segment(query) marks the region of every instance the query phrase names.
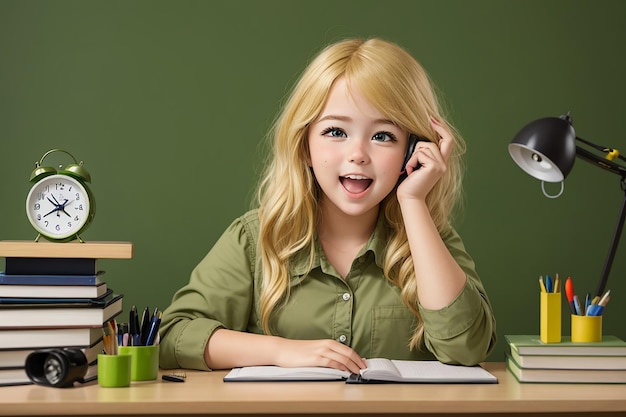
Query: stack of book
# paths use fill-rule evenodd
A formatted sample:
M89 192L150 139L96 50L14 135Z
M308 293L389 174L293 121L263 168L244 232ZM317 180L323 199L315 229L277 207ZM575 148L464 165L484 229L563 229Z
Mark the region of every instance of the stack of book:
M604 335L601 342L587 343L571 342L571 337L563 337L560 343L545 343L541 341L539 335L504 335L509 347L506 360L508 369L520 382L543 383L626 383L626 342L615 336Z
M127 242L79 242L62 243L23 241L0 241L0 257L5 257L5 271L0 273L0 385L18 385L31 383L24 369L26 357L34 350L52 348L75 348L83 351L90 365L86 378L94 378L97 374L97 354L102 353L103 324L122 312L123 295L114 293L102 278L104 273L97 268L97 259L130 259L132 255L132 244Z

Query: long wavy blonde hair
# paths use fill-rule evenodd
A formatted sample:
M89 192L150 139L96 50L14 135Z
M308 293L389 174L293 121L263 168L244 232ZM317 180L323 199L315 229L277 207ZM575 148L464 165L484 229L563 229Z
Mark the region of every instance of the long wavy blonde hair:
M427 204L434 222L441 234L449 227L449 218L461 192L462 161L460 156L465 150L463 139L444 119L433 85L421 65L406 51L398 45L379 39L348 39L328 46L313 59L298 80L267 137L271 140L270 159L260 182L257 194L259 207L260 229L258 248L261 257L263 278L260 293L260 320L265 333L271 334L271 316L289 297L290 262L297 255L308 255L311 263L315 255L314 241L320 208L319 201L320 191L308 163L309 150L307 144L308 126L317 119L325 104L328 93L336 79L344 76L350 89L357 89L386 117L405 130L428 138L437 144L438 137L430 126L429 116L433 116L453 133L455 144L446 172L427 196ZM400 289L403 303L420 319L417 290L412 258L395 189L381 203L380 213L391 232L384 258L384 273L386 278ZM424 330L420 323L409 343L411 348L418 346Z

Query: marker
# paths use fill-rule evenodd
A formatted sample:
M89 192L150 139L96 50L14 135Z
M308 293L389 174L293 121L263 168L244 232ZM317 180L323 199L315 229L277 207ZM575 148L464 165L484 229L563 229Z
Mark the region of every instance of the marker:
M587 316L601 316L604 309L604 307L596 304L591 304L587 312Z
M565 289L566 295L572 314L577 314L574 302L574 290L572 281L570 277L569 276L566 280L565 285Z

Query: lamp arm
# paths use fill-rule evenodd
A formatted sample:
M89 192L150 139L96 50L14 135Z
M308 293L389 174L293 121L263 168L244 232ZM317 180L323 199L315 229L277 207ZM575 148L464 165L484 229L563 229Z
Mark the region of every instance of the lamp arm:
M610 271L621 235L626 217L626 183L623 177L622 182L622 188L624 191L624 199L623 199L617 224L616 225L608 254L604 265L600 281L596 290L596 295L601 297L604 292Z
M623 178L626 178L626 168L610 160L601 157L579 146L576 146L576 155L582 159L593 164L611 172L615 173L619 175ZM576 139L588 144L590 143L576 136Z
M603 296L608 278L626 218L626 168L608 159L599 156L579 146L576 146L576 155L582 159L595 165L621 176L621 187L624 192L624 198L621 206L620 211L607 257L604 264L600 280L596 290L596 296ZM603 148L576 136L577 140L589 146L602 151Z

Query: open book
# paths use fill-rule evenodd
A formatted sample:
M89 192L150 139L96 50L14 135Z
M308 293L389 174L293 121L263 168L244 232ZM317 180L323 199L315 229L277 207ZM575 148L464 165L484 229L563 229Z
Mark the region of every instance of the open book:
M366 359L367 367L357 375L346 371L320 367L306 367L286 368L275 366L257 366L234 368L224 378L224 382L253 381L344 381L348 383L382 383L386 382L405 383L497 383L497 378L480 366L465 366L449 365L436 361L420 361L392 360L380 358Z

